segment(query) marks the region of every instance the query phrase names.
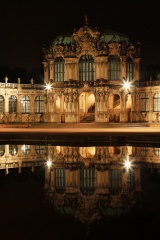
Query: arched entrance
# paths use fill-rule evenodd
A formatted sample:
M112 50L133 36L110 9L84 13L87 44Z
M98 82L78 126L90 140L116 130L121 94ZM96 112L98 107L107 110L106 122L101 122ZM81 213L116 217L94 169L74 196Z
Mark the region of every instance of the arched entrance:
M119 94L111 94L109 97L109 110L110 108L109 122L119 122L120 118L120 98Z
M84 92L80 94L79 99L79 110L80 118L80 122L94 122L95 120L95 97L93 93L91 92Z

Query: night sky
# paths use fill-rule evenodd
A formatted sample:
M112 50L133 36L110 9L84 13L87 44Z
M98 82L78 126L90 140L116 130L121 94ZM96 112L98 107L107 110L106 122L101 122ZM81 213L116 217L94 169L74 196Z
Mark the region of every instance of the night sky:
M36 68L42 68L42 48L44 43L48 47L57 35L64 34L70 32L75 28L77 29L84 25L84 14L87 14L89 19L89 24L92 28L96 26L105 29L109 29L128 35L133 45L138 39L141 43L142 54L141 67L142 69L146 69L149 65L160 65L160 32L159 28L160 18L158 2L154 4L154 1L136 1L122 1L116 0L112 1L102 0L83 0L79 1L73 0L38 0L28 0L24 1L20 0L2 0L0 4L0 27L1 31L0 44L0 66L6 66L13 69L17 67L26 69L30 71Z

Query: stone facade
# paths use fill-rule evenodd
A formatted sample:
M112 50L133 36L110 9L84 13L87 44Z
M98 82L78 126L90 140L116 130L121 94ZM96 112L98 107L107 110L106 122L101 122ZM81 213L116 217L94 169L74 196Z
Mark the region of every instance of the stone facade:
M67 35L57 36L51 44L49 49L43 48L44 83L44 85L35 85L32 78L31 84L21 84L19 79L17 84L10 84L6 78L4 83L0 83L0 121L4 123L15 122L35 122L73 123L86 122L109 123L113 122L117 123L140 122L156 123L160 121L159 117L160 107L160 94L159 81L140 82L140 63L141 59L140 44L138 41L133 45L127 36L110 30L101 30L91 28L88 24L88 20L86 16L84 26L77 30L75 29L72 34ZM125 83L131 84L126 89Z

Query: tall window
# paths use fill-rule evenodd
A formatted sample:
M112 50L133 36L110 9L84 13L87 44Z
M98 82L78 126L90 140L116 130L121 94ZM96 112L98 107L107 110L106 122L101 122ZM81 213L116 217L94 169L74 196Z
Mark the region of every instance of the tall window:
M127 186L128 190L132 190L132 189L135 185L135 175L133 170L129 169L127 173Z
M35 109L34 108L35 112L36 113L44 113L44 97L42 96L37 96L35 99L34 107Z
M111 55L108 60L108 80L119 80L120 78L120 60L118 56L116 55Z
M80 187L81 193L85 195L85 196L89 196L94 194L95 190L95 169L91 168L84 168L83 170L83 167L80 171Z
M25 145L22 145L21 149L23 154L25 155L29 155L31 151L31 146L29 145L23 144Z
M16 96L12 95L9 97L9 113L16 113L17 111L17 100Z
M15 156L17 154L18 150L18 149L17 145L9 145L9 154L13 156Z
M5 152L5 146L4 145L0 145L0 156L3 156Z
M65 187L66 189L65 182L65 169L63 168L56 168L55 171L55 188L57 193L62 194L65 192Z
M60 82L64 81L64 61L62 57L58 57L55 59L54 68L54 76L55 82Z
M4 97L0 95L0 113L3 114L4 112Z
M36 144L35 149L36 154L40 155L41 153L42 155L46 154L46 146L42 145L37 145Z
M79 80L82 81L94 81L94 60L92 56L90 55L84 55L82 56L81 57L79 63Z
M146 93L142 93L141 95L140 104L140 111L145 111L143 112L149 111L149 99Z
M126 79L129 81L133 80L133 62L131 58L127 58L126 63Z
M149 148L147 147L141 147L141 155L143 156L147 156L149 152Z
M113 170L109 170L109 189L112 195L113 194L119 194L121 192L122 188L122 170L118 170L117 169Z
M27 96L23 96L21 100L22 113L30 113L30 98Z
M154 93L153 102L153 111L157 112L160 111L160 93L156 93L155 95Z

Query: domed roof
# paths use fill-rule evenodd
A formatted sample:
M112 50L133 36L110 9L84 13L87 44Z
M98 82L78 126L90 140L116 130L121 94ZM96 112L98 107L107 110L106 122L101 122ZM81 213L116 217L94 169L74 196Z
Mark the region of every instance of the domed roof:
M126 42L127 45L130 45L131 43L128 36L124 34L120 33L117 32L112 30L106 29L101 31L100 41L105 41L107 44L113 42L121 43L122 42Z
M128 45L132 45L130 41L128 36L124 34L120 33L117 32L112 30L106 29L105 30L101 30L100 33L99 41L102 42L106 42L106 44L108 44L112 42L116 42L119 43L124 42ZM55 38L52 44L52 46L59 45L69 45L74 43L75 41L74 36L73 38L73 33L67 33L69 34L60 35Z

